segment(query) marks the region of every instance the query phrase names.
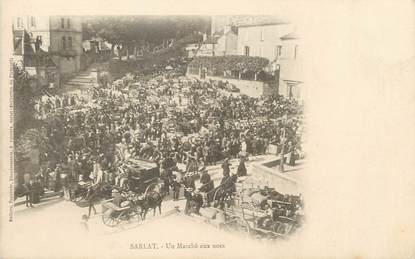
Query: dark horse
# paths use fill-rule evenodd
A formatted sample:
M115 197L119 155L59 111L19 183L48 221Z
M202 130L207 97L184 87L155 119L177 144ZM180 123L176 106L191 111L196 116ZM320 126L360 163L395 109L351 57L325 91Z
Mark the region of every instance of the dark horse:
M238 176L236 174L229 177L225 180L224 179L223 183L214 189L207 193L207 197L208 203L214 202L212 203L215 208L219 207L220 209L224 209L225 205L225 201L229 201L233 196L233 194L236 190L235 184Z
M148 211L148 210L153 209L153 216L155 216L157 206L159 208L159 212L161 215L161 205L163 198L163 197L159 192L155 191L151 191L138 198L137 204L141 207L141 216L142 220L145 220L146 215Z
M94 206L96 204L102 201L102 200L111 198L112 187L110 185L106 184L100 184L96 186L91 186L84 200L82 200L78 202L77 203L78 206L84 207L88 206L88 217L90 217L91 211L92 210L94 210L95 215L96 214L96 210Z

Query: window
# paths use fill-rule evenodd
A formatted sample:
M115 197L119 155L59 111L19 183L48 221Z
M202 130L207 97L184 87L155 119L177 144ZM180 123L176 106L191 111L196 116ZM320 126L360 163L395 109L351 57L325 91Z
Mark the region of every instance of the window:
M33 27L36 27L36 21L35 17L31 16L31 20L30 18L31 22L31 26Z
M18 17L17 20L17 27L20 28L22 27L22 21L21 17Z
M67 28L70 28L70 19L68 17L67 22Z
M61 27L63 30L64 26L64 18L61 18Z
M296 59L298 54L298 45L295 45L294 52L294 59Z
M260 30L261 36L261 41L264 41L264 27L261 27L261 32Z
M282 47L283 46L280 45L276 46L276 56L279 57L281 56L282 51Z
M250 52L250 50L249 46L245 46L244 50L245 54L245 56L249 56Z
M72 37L68 37L68 48L71 49L72 49Z
M294 86L293 84L289 84L287 83L288 92L287 94L288 98L293 98L293 90Z
M66 49L66 39L64 35L62 38L62 49Z

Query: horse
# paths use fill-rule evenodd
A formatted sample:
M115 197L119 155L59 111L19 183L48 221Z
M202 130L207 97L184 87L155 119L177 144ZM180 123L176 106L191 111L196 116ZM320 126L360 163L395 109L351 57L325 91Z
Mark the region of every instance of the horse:
M88 217L90 216L91 212L92 208L93 209L95 214L96 214L96 210L94 206L96 204L100 202L105 199L107 199L111 197L112 187L109 185L105 184L101 184L95 188L91 186L84 200L79 202L78 206L85 207L81 205L86 203L88 207Z
M142 220L145 220L146 215L148 211L148 210L153 209L153 216L155 216L157 206L159 208L159 212L161 216L161 205L163 200L163 196L158 192L153 190L138 197L138 199L137 203L141 208L141 216Z
M235 174L226 179L223 183L214 189L207 193L207 199L208 203L214 202L212 203L215 208L219 207L223 209L225 205L225 201L230 201L232 198L235 191L235 185L238 176Z

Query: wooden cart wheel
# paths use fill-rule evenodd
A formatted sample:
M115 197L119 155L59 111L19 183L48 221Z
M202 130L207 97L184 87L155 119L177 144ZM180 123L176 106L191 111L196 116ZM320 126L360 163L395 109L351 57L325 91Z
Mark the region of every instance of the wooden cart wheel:
M102 216L103 223L107 226L112 227L114 227L120 223L120 220L113 216L113 212L109 213L104 213Z

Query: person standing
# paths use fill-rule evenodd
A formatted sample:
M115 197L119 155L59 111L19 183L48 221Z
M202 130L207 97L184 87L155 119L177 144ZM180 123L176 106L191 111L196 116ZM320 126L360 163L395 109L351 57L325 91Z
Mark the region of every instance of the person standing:
M229 176L230 172L230 167L229 158L225 158L225 159L222 165L223 173L223 175L225 175Z
M26 207L33 207L33 197L32 182L31 178L30 173L28 173L28 172L24 174L23 179L24 177L24 181L23 185L25 189L26 203Z
M207 169L204 169L202 172L201 178L200 179L200 183L203 185L199 188L201 192L205 192L209 191L209 187L208 185L211 181L211 176L209 174Z
M241 155L240 160L237 170L237 173L238 177L245 176L247 175L247 172L245 164L245 158L246 157L242 156Z
M61 164L58 164L55 169L55 177L54 192L58 192L61 191L62 186L61 179L61 174L63 173L62 170ZM62 195L63 197L63 192Z
M173 179L172 183L171 184L173 192L173 200L176 201L179 199L180 189L181 185L176 175L173 175L172 179Z
M289 153L288 160L288 164L291 166L295 166L295 159L296 161L295 152L295 146L290 140L288 143L288 155Z
M192 189L192 191L195 190L195 183L193 178L191 177L193 176L185 176L183 184L184 184L185 188L184 196L187 197L185 198L191 197L191 193L188 190Z
M184 183L183 183L185 187L184 192L184 196L186 199L185 211L183 211L187 214L189 213L190 205L191 205L192 193L195 189L195 184L194 179L190 176L186 176L184 179Z
M208 195L214 188L214 183L212 179L211 181L211 177L206 169L204 171L203 169L202 175L200 181L202 185L199 189L203 198L203 206L209 206Z

